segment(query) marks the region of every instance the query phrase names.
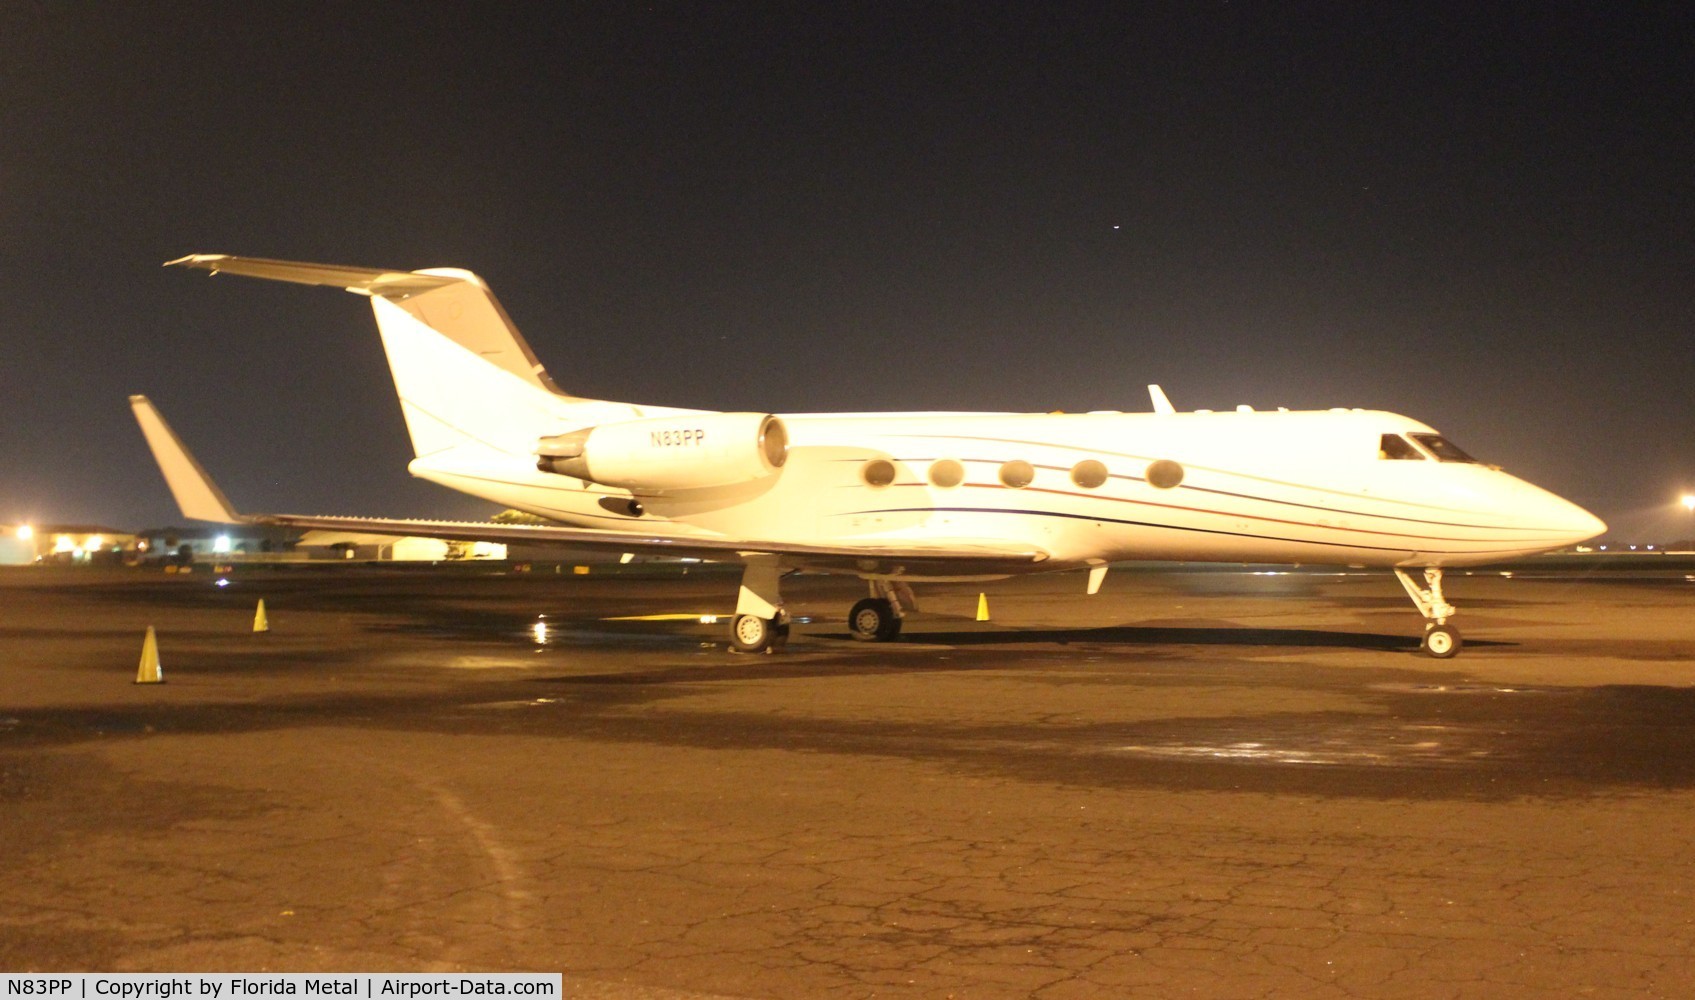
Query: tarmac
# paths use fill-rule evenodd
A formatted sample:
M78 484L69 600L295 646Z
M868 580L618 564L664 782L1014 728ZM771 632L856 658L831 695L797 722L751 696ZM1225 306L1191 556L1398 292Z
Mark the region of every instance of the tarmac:
M1389 574L1116 568L1093 598L1078 574L918 588L922 609L892 645L852 642L843 619L864 586L851 578L793 577L784 588L798 623L785 653L734 656L725 642L736 585L734 573L495 569L239 568L229 574L19 568L0 572L0 968L9 971L562 970L570 998L837 997L1684 997L1695 971L1695 569L1668 561L1647 571L1485 571L1448 577L1466 648L1451 661L1418 654L1419 617ZM156 627L165 684L133 684L147 626ZM272 630L251 631L260 597ZM993 620L971 620L984 590Z

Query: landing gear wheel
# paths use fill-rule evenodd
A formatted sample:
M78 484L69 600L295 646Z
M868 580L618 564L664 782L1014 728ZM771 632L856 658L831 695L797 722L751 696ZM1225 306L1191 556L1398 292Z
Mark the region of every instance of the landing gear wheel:
M902 620L895 613L890 601L880 598L866 598L855 604L850 612L848 621L852 638L861 641L885 642L894 639L900 632Z
M750 653L771 652L782 647L788 638L789 628L787 621L776 621L749 614L736 615L732 625L732 649L737 652Z
M1425 654L1434 658L1450 658L1458 653L1462 643L1458 631L1451 626L1431 624L1426 630L1420 647Z

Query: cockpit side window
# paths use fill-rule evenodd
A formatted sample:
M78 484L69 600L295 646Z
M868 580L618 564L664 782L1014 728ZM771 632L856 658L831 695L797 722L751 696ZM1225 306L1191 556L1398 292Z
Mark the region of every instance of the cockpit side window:
M1383 434L1380 440L1379 458L1386 460L1424 460L1424 455L1398 434Z
M1408 435L1430 451L1439 461L1460 463L1477 464L1477 460L1438 434L1428 433L1415 433Z

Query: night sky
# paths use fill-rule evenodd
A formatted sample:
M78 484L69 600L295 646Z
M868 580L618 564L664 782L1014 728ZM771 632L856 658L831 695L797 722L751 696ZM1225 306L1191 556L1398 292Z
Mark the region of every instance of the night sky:
M95 522L127 529L181 522L129 413L127 395L148 393L239 507L253 511L483 517L494 508L406 476L410 448L367 304L345 293L159 268L162 261L200 251L401 268L465 266L487 279L557 381L574 394L731 411L1148 409L1145 383L1160 382L1179 408L1364 406L1401 412L1436 426L1468 450L1594 510L1622 540L1670 538L1686 522L1676 495L1695 484L1695 38L1687 5L1540 4L904 4L686 5L74 4L9 0L0 19L0 521Z

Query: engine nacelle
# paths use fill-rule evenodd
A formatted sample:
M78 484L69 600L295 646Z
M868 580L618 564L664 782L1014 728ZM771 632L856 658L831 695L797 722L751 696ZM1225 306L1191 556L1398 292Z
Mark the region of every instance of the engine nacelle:
M787 459L788 437L783 423L774 415L755 413L707 413L628 421L601 425L541 439L537 449L539 470L615 487L639 491L663 491L736 485L775 474Z

